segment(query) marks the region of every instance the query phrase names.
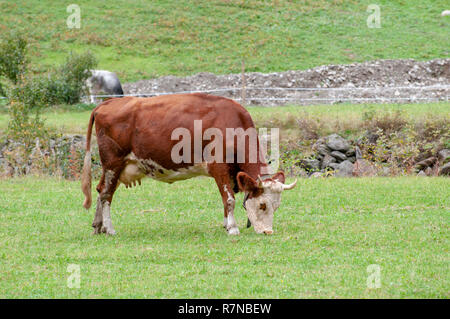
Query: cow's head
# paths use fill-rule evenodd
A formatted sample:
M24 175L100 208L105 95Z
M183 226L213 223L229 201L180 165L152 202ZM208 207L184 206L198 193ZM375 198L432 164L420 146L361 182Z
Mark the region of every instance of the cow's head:
M258 233L273 234L273 219L274 213L279 206L281 201L281 194L283 190L289 190L295 187L296 181L293 183L288 185L284 184L285 180L285 175L280 171L270 178L262 180L259 178L255 180L243 171L237 174L237 179L240 190L245 193L244 208L246 209L249 222L253 225L256 232Z

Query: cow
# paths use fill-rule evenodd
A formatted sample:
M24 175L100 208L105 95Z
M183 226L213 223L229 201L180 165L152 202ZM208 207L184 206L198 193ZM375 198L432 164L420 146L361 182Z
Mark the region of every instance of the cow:
M95 103L94 95L99 93L123 96L124 94L121 84L116 74L112 72L104 70L90 70L91 75L86 81L86 85L89 91L90 97L90 102Z
M224 207L224 227L231 236L240 234L234 215L236 192L244 192L244 207L247 213L248 227L252 224L257 233L272 234L274 213L280 204L282 191L294 188L297 183L285 184L285 175L281 171L274 174L268 174L269 170L264 156L252 156L251 151L263 152L256 134L252 149L250 133L244 137L244 143L238 143L239 135L227 135L228 131L251 132L256 131L251 117L246 109L231 99L199 93L166 95L148 98L136 97L126 97L107 100L100 104L92 111L87 129L86 152L82 174L82 190L85 196L83 206L88 210L92 203L91 186L91 137L94 123L103 174L96 188L98 194L96 212L92 225L95 234L103 233L114 235L115 231L112 225L110 212L111 202L115 191L121 182L128 188L141 183L142 178L149 177L162 182L171 183L197 176L208 176L214 178L221 196ZM185 149L179 147L183 134L209 134L209 137L199 142L195 139L184 141ZM211 153L212 157L197 156L208 152L213 142L219 142L222 137L225 142ZM182 160L173 155L182 154ZM197 157L197 161L192 161L192 157Z

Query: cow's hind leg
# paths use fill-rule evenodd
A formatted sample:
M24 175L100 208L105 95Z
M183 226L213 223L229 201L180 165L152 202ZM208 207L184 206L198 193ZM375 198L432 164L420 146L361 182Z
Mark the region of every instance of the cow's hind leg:
M100 196L100 194L104 188L105 179L105 175L103 173L102 175L100 181L96 188L99 195L97 200L97 204L95 216L93 221L92 226L94 229L93 234L100 234L101 232L103 219L102 210L102 206Z
M94 218L95 226L95 230L105 233L108 235L114 235L115 231L112 225L110 210L112 199L115 191L119 183L119 177L125 165L125 158L124 160L125 153L115 141L101 131L97 133L97 139L99 147L99 152L103 168L103 174L102 179L97 189L99 192L99 201L97 207L96 218ZM101 227L100 224L100 211L101 213Z
M119 178L122 168L123 167L119 167L113 170L105 170L105 187L101 192L99 197L100 201L98 207L101 206L102 221L101 232L105 233L108 235L115 235L115 231L112 225L110 210L113 195L119 183Z

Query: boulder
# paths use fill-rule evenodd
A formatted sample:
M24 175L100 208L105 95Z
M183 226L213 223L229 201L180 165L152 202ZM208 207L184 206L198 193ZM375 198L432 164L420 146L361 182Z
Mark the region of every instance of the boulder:
M442 165L448 163L446 162L450 162L450 149L443 149L438 152L438 157L439 163L442 167Z
M415 168L419 171L427 168L434 165L436 162L436 157L430 157L426 159L419 162L415 164Z
M320 172L315 172L313 173L308 177L313 178L318 178L323 177L323 174Z
M339 165L339 163L331 163L327 166L333 169L334 170L338 169Z
M417 176L423 177L427 176L425 172L422 170L417 174Z
M342 137L337 134L332 134L328 136L327 136L325 140L325 142L326 146L332 150L336 151L347 152L350 148L350 143Z
M327 155L329 155L331 151L326 145L322 144L316 147L316 150L318 154L324 157Z
M323 159L321 165L321 169L326 169L324 168L330 167L328 166L332 163L335 163L336 161L336 159L330 155L326 155Z
M359 147L357 145L355 148L355 156L356 160L361 159L363 159L362 153Z
M350 161L346 160L337 165L335 176L338 177L351 177L353 172L354 166Z
M426 172L424 173L428 176L432 176L433 174L433 169L431 167L427 167L424 172Z
M446 164L440 168L439 173L440 176L450 176L450 162Z
M333 151L329 154L332 156L339 162L345 161L347 158L347 156L343 153L339 151Z
M357 159L354 165L353 174L355 176L361 177L362 176L372 176L376 174L376 169L368 160L362 159Z
M355 149L351 149L349 150L344 154L348 157L352 157L355 156Z
M297 164L301 167L307 170L312 171L316 171L320 170L320 161L316 159L303 159Z

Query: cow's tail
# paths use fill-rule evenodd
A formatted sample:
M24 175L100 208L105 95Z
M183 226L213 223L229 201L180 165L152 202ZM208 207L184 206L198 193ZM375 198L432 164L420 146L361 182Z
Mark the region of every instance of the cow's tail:
M92 129L94 122L94 118L95 108L91 114L89 123L88 128L86 139L86 151L82 173L81 178L81 187L83 192L85 196L85 199L83 204L84 208L89 209L92 203L91 182L92 178L91 169L92 164L91 161L91 141Z

